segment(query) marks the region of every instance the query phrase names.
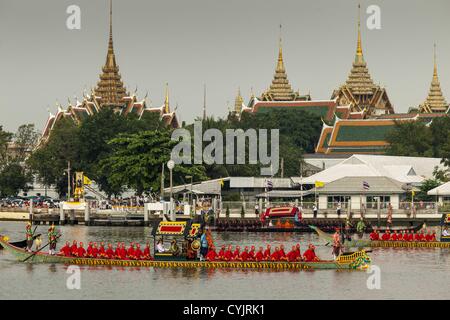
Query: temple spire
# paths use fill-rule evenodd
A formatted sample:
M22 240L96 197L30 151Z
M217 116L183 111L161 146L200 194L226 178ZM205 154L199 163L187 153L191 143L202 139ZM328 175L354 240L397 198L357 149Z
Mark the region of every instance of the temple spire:
M357 28L358 32L357 45L355 60L356 63L360 63L364 61L362 46L361 35L361 23L360 19L361 11L360 9L361 7L359 3L358 8L358 24Z
M282 47L281 26L280 24L279 49L277 63L275 71L275 74L269 89L262 94L260 99L264 101L294 101L298 97L298 93L294 93L288 80L284 64Z
M121 80L121 76L119 72L119 68L116 63L115 52L114 54L112 26L113 22L112 8L112 0L110 0L109 21L109 37L108 48L105 65L103 66L99 81L95 90L95 94L101 98L101 105L115 106L122 107L122 99L127 95L126 90Z
M279 49L277 65L276 72L285 72L283 57L282 48L282 26L280 23L279 45Z
M243 99L241 95L240 86L238 89L237 97L236 95L235 101L234 112L238 115L240 115L241 111L242 111Z
M166 114L170 113L169 96L169 90L168 83L166 83L166 89L164 105L164 113Z
M436 45L434 43L434 60L433 75L431 83L429 92L427 97L423 104L419 106L419 111L427 113L440 112L446 112L449 106L446 101L445 97L443 95L441 88L437 70Z

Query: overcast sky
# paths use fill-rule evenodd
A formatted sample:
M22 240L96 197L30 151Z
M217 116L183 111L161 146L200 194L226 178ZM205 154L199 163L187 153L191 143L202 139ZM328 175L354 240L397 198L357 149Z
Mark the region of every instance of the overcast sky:
M123 81L130 91L138 90L138 97L143 98L147 92L154 107L163 104L165 82L169 83L172 108L178 103L179 119L189 122L202 113L204 82L207 87L207 113L223 117L227 112L227 103L232 106L239 85L247 103L252 86L257 96L270 85L276 64L279 28L282 23L283 49L288 77L294 89L303 94L310 92L314 99L329 99L333 90L345 81L351 68L356 46L357 1L353 0L263 0L190 0L186 1L162 0L114 0L114 46ZM48 116L48 109L55 113L57 100L66 106L68 98L81 97L83 90L96 85L107 51L109 8L109 0L0 0L0 123L6 130L14 131L22 123L35 123L38 129L42 129ZM433 70L433 43L437 43L439 74L444 95L450 100L450 0L421 1L413 0L379 1L362 1L362 36L364 55L374 81L386 87L396 112L404 112L422 102L427 97ZM368 16L364 10L373 3L381 8L381 30L369 30L364 23ZM66 29L67 7L74 4L81 8L81 30Z

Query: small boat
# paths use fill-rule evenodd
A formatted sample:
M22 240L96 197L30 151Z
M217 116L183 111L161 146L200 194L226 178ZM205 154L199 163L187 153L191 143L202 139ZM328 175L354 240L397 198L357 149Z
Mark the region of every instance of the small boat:
M69 257L58 255L51 255L41 252L39 252L30 257L31 254L24 249L16 247L6 241L5 237L0 236L0 244L6 251L14 256L19 261L29 263L49 263L53 264L58 263L69 265L104 266L133 267L176 268L205 268L238 269L281 270L304 270L327 269L358 270L366 270L372 261L364 250L341 256L336 260L327 260L311 262L288 262L268 261L260 262L250 261L246 262L240 261L216 261L212 262L195 260L187 260L180 256L174 257L169 253L156 255L154 260L129 260Z
M359 239L355 240L345 240L342 245L347 248L354 247L358 248L387 247L423 248L450 248L450 242L442 241L435 241L431 242L407 241L389 241L379 240L375 241L367 239ZM333 238L331 234L329 234L314 226L309 226L317 232L318 236L324 240L329 243L333 242Z
M15 242L11 242L10 244L16 247L21 248L26 248L27 244L27 240L26 239L24 240ZM42 235L40 234L36 235L33 236L33 241L38 237ZM3 250L3 248L4 247L0 246L0 250Z

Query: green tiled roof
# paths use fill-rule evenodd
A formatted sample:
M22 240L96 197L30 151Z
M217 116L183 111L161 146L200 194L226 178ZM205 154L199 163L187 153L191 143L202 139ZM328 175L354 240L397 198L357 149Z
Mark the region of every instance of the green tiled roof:
M366 126L341 126L337 135L336 140L340 142L343 141L384 141L388 132L394 127L394 124L390 125Z
M306 111L319 116L326 118L328 114L330 107L328 106L289 106L289 107L281 105L272 105L269 107L260 107L258 108L258 112L270 112L271 110L281 108L294 109L302 111Z

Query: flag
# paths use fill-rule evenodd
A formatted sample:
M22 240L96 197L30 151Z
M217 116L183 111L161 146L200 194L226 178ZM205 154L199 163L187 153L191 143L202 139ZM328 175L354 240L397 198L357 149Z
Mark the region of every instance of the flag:
M364 190L369 190L370 188L370 186L368 182L364 181L363 182L363 186Z
M83 184L86 185L91 185L92 183L92 181L86 176L84 176L83 179Z
M318 188L323 188L325 184L323 183L325 182L319 181L315 181L315 187Z
M412 197L416 196L415 195L415 190L411 190Z
M220 181L220 186L223 187L224 185L224 181L222 178Z

